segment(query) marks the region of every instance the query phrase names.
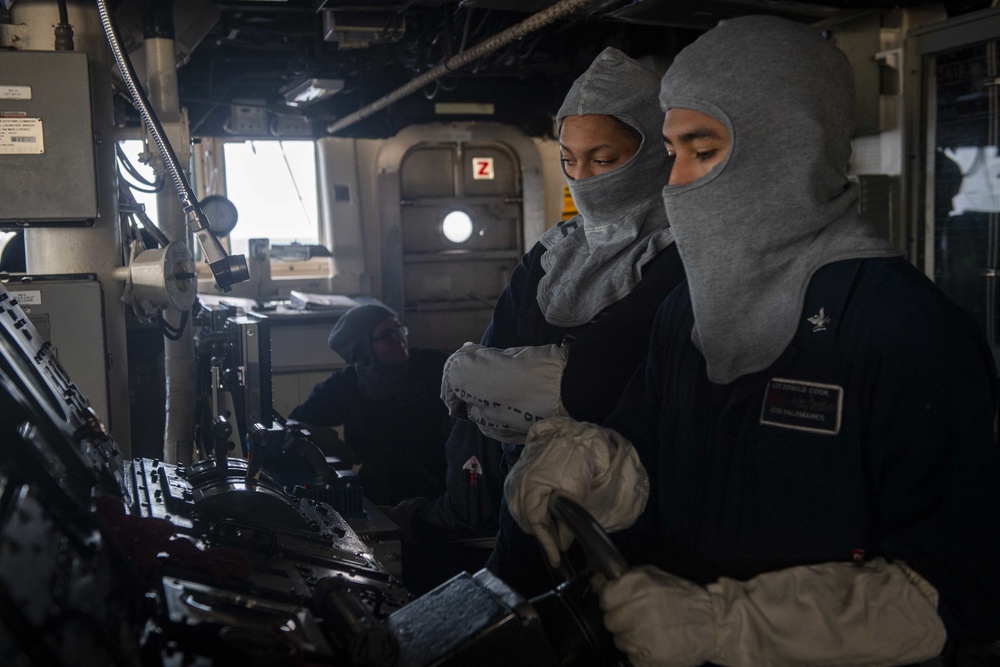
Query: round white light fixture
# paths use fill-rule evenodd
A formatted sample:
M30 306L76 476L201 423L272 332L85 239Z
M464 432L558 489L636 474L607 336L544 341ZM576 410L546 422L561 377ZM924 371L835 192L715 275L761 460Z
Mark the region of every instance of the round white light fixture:
M462 243L466 241L471 237L473 230L473 225L470 216L464 212L455 210L448 213L443 219L441 228L444 235L448 240L454 243Z

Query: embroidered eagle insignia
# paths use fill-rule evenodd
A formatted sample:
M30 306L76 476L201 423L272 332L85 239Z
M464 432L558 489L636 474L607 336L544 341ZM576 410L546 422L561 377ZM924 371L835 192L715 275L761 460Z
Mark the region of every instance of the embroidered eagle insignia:
M814 325L812 331L815 332L825 331L832 318L825 315L825 309L821 306L819 313L807 319L808 322Z

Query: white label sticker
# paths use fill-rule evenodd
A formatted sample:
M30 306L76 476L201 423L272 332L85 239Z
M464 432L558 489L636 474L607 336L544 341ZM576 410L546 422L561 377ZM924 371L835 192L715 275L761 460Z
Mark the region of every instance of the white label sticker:
M44 153L44 147L42 123L41 119L33 118L0 118L0 154L39 154Z
M21 306L41 305L42 303L41 291L10 291L11 295L18 303Z
M30 86L20 85L6 85L0 84L0 99L28 100L32 99Z
M473 180L492 180L495 178L494 169L494 158L490 157L472 157L473 171Z

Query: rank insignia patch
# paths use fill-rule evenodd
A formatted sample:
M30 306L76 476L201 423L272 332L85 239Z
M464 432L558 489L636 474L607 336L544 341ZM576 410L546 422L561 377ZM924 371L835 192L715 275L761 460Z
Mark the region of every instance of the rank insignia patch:
M843 397L843 387L836 385L822 384L805 381L779 378L773 378L769 382L765 391L759 424L836 436L840 431Z
M825 314L825 308L821 308L817 314L807 319L808 322L814 326L812 330L814 333L828 330L827 329L827 325L831 323L831 318Z

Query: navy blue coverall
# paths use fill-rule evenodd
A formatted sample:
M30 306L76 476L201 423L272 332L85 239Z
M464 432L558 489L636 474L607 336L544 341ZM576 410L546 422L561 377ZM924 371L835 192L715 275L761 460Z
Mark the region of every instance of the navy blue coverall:
M633 441L651 478L652 496L640 521L623 535L633 561L641 558L679 576L704 584L723 576L741 579L796 565L881 558L903 560L937 589L950 646L967 639L993 640L1000 636L1000 452L993 433L997 402L997 374L989 348L976 323L903 258L841 260L818 269L809 285L799 328L791 344L769 368L721 386L707 379L704 357L691 341L693 314L686 282L671 295L658 312L645 369L637 374L607 424Z

